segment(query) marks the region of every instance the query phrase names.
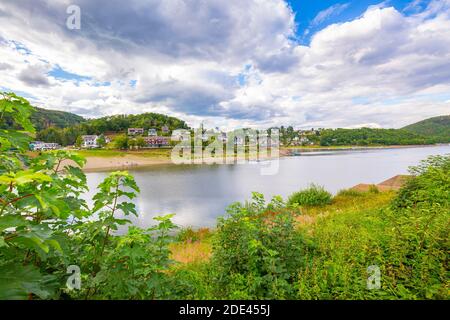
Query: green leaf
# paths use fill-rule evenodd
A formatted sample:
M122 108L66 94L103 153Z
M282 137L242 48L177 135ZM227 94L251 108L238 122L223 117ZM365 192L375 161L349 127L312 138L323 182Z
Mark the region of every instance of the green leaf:
M23 300L27 299L29 294L34 294L43 299L47 299L54 295L57 287L57 278L51 275L43 276L37 268L31 265L23 266L20 264L10 264L0 266L0 300Z

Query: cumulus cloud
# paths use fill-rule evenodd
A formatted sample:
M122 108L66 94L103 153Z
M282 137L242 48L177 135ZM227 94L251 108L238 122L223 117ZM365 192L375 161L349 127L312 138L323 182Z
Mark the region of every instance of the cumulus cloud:
M47 87L51 84L46 76L46 72L48 71L44 66L30 65L21 71L18 75L18 79L25 83L27 85L32 86L30 87L37 86L43 86Z
M232 0L219 2L194 0L186 1L129 0L125 7L120 0L78 1L81 11L81 30L68 30L65 25L68 0L5 0L0 3L1 26L0 32L0 84L2 88L26 93L35 105L74 112L90 117L122 113L161 112L186 119L192 126L202 122L210 126L253 126L262 127L291 124L300 127L348 127L366 125L374 127L397 127L431 116L448 113L450 106L446 94L450 94L450 0L432 1L410 15L385 5L370 7L363 15L351 21L327 26L313 35L309 45L300 45L291 40L295 35L294 13L283 0L249 1ZM346 9L349 4L340 4L319 13L315 20L320 23Z
M7 63L0 63L0 70L9 70L13 69L13 66Z

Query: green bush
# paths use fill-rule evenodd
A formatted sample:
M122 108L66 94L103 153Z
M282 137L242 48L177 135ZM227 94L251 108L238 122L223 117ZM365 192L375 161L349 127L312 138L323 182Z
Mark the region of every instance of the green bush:
M322 206L331 203L332 199L332 195L322 187L313 184L308 188L303 190L292 194L288 200L288 204L292 206L296 205L305 206Z
M178 231L177 235L176 236L176 241L181 242L194 242L199 241L210 238L212 234L211 235L211 231L207 228L200 228L197 230L195 230L191 227L185 227Z
M299 270L299 280L296 285L299 299L448 299L448 254L449 250L448 229L450 218L450 156L439 156L430 158L410 170L414 177L402 188L392 202L381 208L338 212L318 221L314 227L310 240L313 244L305 254L305 259L310 263L304 268ZM366 284L369 266L378 266L381 273L381 288L369 291Z
M211 264L212 276L211 282L214 286L214 294L215 298L232 299L286 299L295 297L295 290L293 285L296 281L298 271L304 263L302 251L304 250L303 240L299 232L295 228L294 214L284 209L285 205L279 197L274 198L270 204L266 205L262 194L254 193L252 202L244 206L239 203L230 206L227 210L228 214L227 218L220 218L213 246L213 255Z
M337 196L350 197L359 197L364 195L364 193L360 191L353 189L342 189L344 190L340 190L337 194Z
M387 249L388 261L391 272L393 290L398 297L407 298L448 299L448 254L450 247L448 240L448 228L450 220L450 155L444 156L431 156L419 165L410 169L413 176L400 191L389 208L384 211L384 217L392 227L390 230L391 240Z

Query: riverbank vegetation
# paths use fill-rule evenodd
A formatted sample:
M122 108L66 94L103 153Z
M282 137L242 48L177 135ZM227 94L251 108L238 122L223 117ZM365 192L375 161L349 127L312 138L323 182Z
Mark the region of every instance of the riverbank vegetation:
M373 187L369 192L343 191L334 197L314 202L294 201L290 204L278 196L267 202L262 194L254 193L251 202L231 204L213 231L178 230L170 215L156 218L154 227L143 229L133 226L127 218L138 213L133 201L140 188L128 172L113 172L99 185L91 207L79 196L87 190L86 177L79 167L84 165L85 159L79 155L60 150L48 152L32 157L26 155L30 136L14 129L0 129L0 299L448 299L448 236L450 212L450 156L432 156L410 171L413 176L399 192L380 192ZM0 105L0 114L10 116L17 125L28 132L35 131L29 119L32 108L26 100L11 94L5 94ZM306 199L320 199L327 192L315 187L300 193L309 195Z

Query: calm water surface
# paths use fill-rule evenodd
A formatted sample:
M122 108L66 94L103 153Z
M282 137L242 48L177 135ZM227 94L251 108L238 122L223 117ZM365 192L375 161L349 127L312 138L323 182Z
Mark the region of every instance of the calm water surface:
M359 183L378 183L398 174L406 174L409 166L416 165L423 159L430 155L445 154L450 153L450 145L429 147L359 151L339 151L323 153L309 153L305 155L280 159L278 174L267 176L261 175L261 163L232 165L160 165L149 168L130 170L141 190L140 195L134 200L140 214L138 218L131 218L134 224L144 228L154 224L153 217L164 214L175 213L174 222L183 226L214 226L217 218L225 213L225 208L233 202L249 200L252 191L262 192L268 199L275 195L280 195L285 198L292 193L306 187L312 183L321 185L334 194L341 189L351 187ZM96 187L108 173L100 173L87 173L90 194L86 195L88 199L95 193Z

